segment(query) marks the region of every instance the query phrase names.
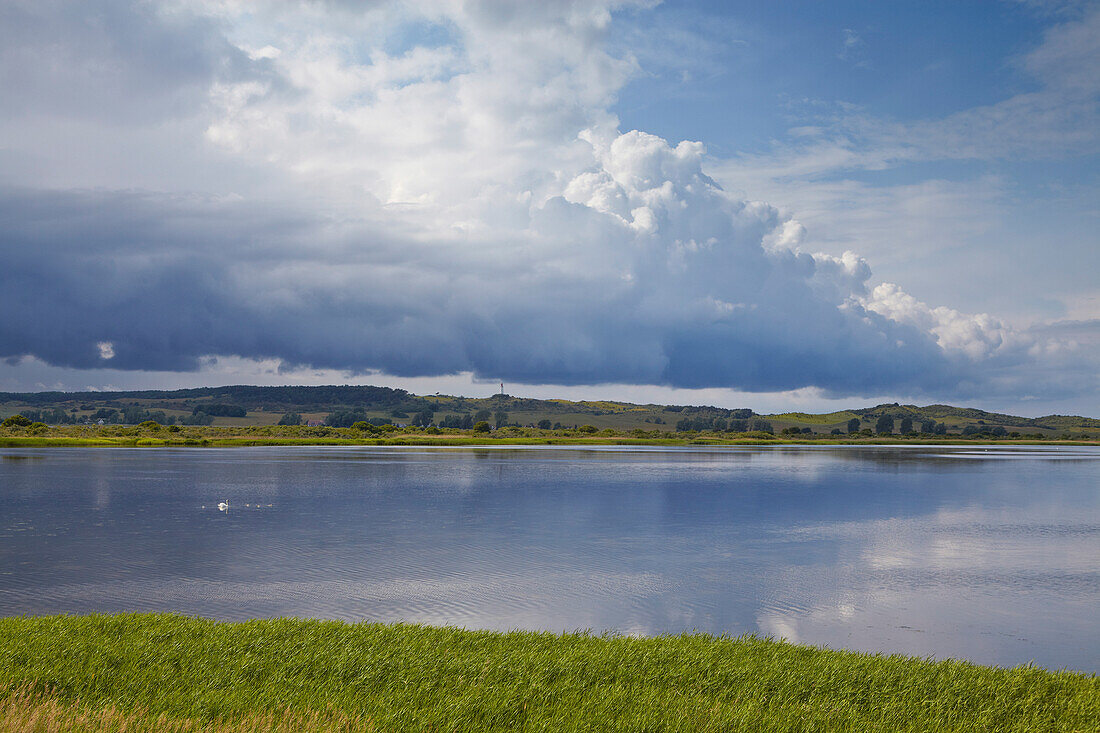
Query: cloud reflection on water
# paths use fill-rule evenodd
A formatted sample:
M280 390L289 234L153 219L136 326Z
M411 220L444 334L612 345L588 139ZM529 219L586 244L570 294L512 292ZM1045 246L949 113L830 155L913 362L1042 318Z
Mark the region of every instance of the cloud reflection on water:
M890 449L518 450L450 451L332 448L132 451L44 450L45 461L0 461L8 503L0 524L0 614L168 609L229 619L279 615L413 621L494 629L605 630L644 635L690 631L771 634L799 642L868 650L965 657L981 662L1095 668L1100 641L1090 623L1100 599L1100 575L1091 562L1100 555L1100 451L1085 451L1087 461L983 461L928 458L927 451ZM263 503L264 511L219 513L210 508L224 498L234 507Z

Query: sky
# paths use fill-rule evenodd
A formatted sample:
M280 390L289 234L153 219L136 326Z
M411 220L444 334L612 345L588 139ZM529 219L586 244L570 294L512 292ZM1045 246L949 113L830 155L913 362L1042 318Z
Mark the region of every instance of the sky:
M1 0L0 16L0 391L169 388L226 384L379 384L428 393L517 395L818 411L885 402L961 404L1034 416L1051 413L1100 415L1100 2L993 0L982 2L719 2L442 0L412 3L358 0Z

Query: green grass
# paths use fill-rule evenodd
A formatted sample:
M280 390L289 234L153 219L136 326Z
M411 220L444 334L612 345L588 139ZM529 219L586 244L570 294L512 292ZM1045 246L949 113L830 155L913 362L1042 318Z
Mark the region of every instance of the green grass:
M846 410L842 411L824 414L813 414L798 412L794 412L764 415L764 419L800 425L839 425L847 423L851 418L860 418L856 413Z
M763 433L673 432L658 429L625 431L603 428L592 434L570 429L556 430L510 427L484 434L452 429L389 428L376 432L363 432L349 428L294 426L130 426L116 425L94 426L41 426L0 428L0 447L99 446L134 447L192 446L199 447L326 445L476 446L481 445L648 445L652 446L798 444L940 444L951 443L980 444L1096 444L1097 438L1035 441L1028 438L1003 438L995 439L954 435L917 437L893 436L806 435L788 436Z
M359 624L281 619L228 624L174 615L134 615L0 619L0 697L28 688L47 691L53 699L93 709L109 707L196 721L233 721L285 713L348 716L378 730L549 730L986 731L1093 731L1100 728L1100 677L1030 668L1000 669L969 664L817 649L752 637L732 639L690 635L641 639L592 635L515 632L506 634L406 625Z

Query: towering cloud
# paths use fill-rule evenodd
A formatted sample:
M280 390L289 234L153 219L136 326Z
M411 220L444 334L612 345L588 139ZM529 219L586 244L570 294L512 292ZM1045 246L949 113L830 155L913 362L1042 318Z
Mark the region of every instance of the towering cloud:
M869 265L853 252L838 258L802 251L803 227L767 204L732 197L706 175L705 146L620 129L609 107L637 64L607 51L604 40L618 4L442 2L417 13L389 3L100 3L71 8L35 3L8 5L2 93L14 101L0 119L12 163L0 194L0 281L7 306L0 327L0 356L31 355L58 366L189 370L205 355L233 355L303 365L410 376L461 372L528 383L623 383L772 390L817 386L834 393L982 391L984 370L1017 368L1047 347L1041 336L1016 332L993 319L924 305L891 284L873 287ZM52 40L35 30L54 23L95 29L64 44L64 72L51 65ZM88 87L76 92L90 59L98 64ZM150 43L172 54L165 63Z

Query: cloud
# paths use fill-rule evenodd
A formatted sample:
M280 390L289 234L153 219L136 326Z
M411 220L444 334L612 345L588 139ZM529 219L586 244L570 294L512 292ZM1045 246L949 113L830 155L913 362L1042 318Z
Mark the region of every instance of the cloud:
M1080 308L1095 288L1089 276L1097 267L1095 176L1080 173L1100 151L1100 96L1088 73L1100 51L1100 7L1077 4L1051 17L1036 46L1008 60L1005 69L1017 73L1012 91L999 100L947 114L905 119L887 117L873 109L833 100L799 100L788 106L794 125L771 148L712 163L709 170L725 187L765 199L806 226L803 246L836 255L853 248L873 263L876 276L903 285L906 291L933 305L948 303L953 310L995 312L1000 322L1026 324L1041 319L1087 318Z
M965 315L946 307L932 308L904 292L894 283L884 283L876 286L865 303L867 308L897 322L911 324L935 337L938 344L945 352L961 354L973 361L980 361L1011 347L1014 332L987 314Z
M611 383L768 391L816 388L824 394L973 394L1013 388L1029 359L1047 358L1057 337L1029 339L994 319L925 305L896 287L872 287L871 268L859 255L807 253L804 226L772 205L728 194L705 171L711 163L701 142L675 142L637 130L623 133L609 107L639 66L629 54L609 51L612 20L625 3L430 4L416 10L388 3L317 3L208 3L196 1L165 5L105 3L70 14L59 6L20 4L7 12L29 31L8 51L43 67L3 78L18 110L1 123L21 135L9 154L26 156L17 185L0 186L0 280L8 305L0 329L0 357L30 357L61 368L176 371L202 368L214 356L357 374L379 371L402 378L471 373L473 378L568 385ZM84 93L59 102L74 81L48 64L49 39L38 30L61 22L65 67L96 63L107 69ZM95 32L80 40L76 29L90 23ZM111 151L107 158L90 159L90 148ZM67 174L85 186L61 185Z
M1096 94L1100 89L1100 80L1094 72L1100 62L1100 8L1094 8L1080 18L1054 26L1048 30L1041 45L1024 57L1022 64L1027 71L1050 86L1063 90L1069 94L1087 96Z
M1074 18L1048 28L1037 47L1011 61L1025 76L1021 85L1026 89L991 104L972 106L944 116L911 120L893 119L874 114L859 105L827 100L792 100L790 112L801 119L786 142L778 142L772 151L737 156L732 162L781 179L818 178L862 171L879 171L908 163L934 161L966 161L1041 160L1100 153L1100 80L1092 71L1100 61L1100 7L1094 7ZM860 46L859 37L846 31L845 48Z
M5 99L0 117L23 117L42 113L93 118L125 126L139 126L193 113L204 105L210 83L216 79L235 79L256 71L245 54L227 40L216 22L212 19L150 3L107 0L75 6L58 0L13 0L0 7L0 89Z
M765 239L790 227L766 204L740 201L727 195L702 172L703 146L687 143L673 146L640 132L604 136L588 131L592 165L564 185L564 194L533 206L525 229L512 231L513 239L469 254L466 240L401 239L365 221L334 227L309 213L231 201L138 194L4 192L0 206L8 225L2 245L8 266L3 285L15 304L0 333L5 355L32 354L58 365L90 367L103 357L102 343L111 343L114 368L186 370L208 354L226 354L353 371L377 369L402 377L469 371L480 377L567 384L613 382L776 390L815 385L842 392L868 388L947 389L955 375L933 327L881 305L887 300L877 290L864 305L870 269L856 255L835 258L762 245ZM985 335L956 327L951 345Z
M859 33L852 29L846 28L842 31L841 49L837 57L843 60L847 60L853 56L863 45L863 41Z

